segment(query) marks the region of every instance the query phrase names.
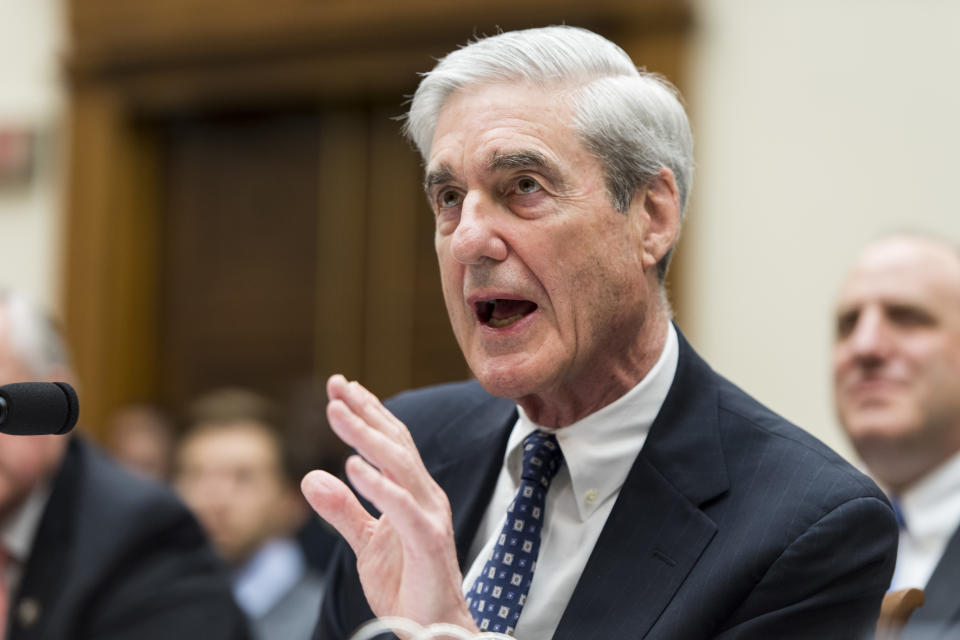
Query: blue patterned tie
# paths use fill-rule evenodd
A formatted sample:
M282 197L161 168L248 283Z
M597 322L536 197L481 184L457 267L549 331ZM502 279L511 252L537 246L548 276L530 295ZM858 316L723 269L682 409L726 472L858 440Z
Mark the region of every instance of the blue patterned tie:
M493 631L511 635L519 618L532 580L540 545L546 491L564 459L555 436L535 431L526 437L523 444L523 467L520 486L507 511L506 519L492 553L467 594L467 603L474 619L481 631Z

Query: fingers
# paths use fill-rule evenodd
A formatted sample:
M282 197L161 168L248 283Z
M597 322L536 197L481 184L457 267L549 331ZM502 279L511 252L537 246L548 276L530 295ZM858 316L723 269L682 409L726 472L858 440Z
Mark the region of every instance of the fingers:
M348 406L340 401L332 401L328 408L329 423L336 434L382 472L387 478L409 490L417 499L429 505L433 504L432 494L435 483L425 468L415 446L398 443L374 428L350 410Z
M357 383L349 383L341 376L333 376L328 385L331 400L328 409L329 422L336 434L382 472L387 478L408 490L416 500L430 507L437 506L437 487L424 466L406 427L383 407L379 400Z
M374 521L366 512L348 487L327 474L313 472L304 479L303 490L313 508L339 530L357 554L358 571L368 600L378 615L406 615L412 619L452 621L473 626L461 590L462 580L455 547L449 500L427 471L407 427L388 411L375 396L358 384L338 375L329 379L327 388L330 401L327 410L330 425L338 436L361 454L347 459L346 472L353 489L372 503L382 515Z
M387 517L400 536L405 548L416 556L426 555L432 557L437 557L443 544L452 539L453 534L448 503L445 498L440 510L432 509L423 509L409 491L387 478L366 461L357 456L352 456L348 461L346 467L347 474L354 487Z
M333 526L344 538L356 554L360 554L370 536L370 532L375 520L363 507L349 488L340 480L325 471L312 471L303 478L300 489L310 505L322 518Z
M381 432L400 443L413 444L407 429L394 415L387 410L375 395L355 381L349 382L342 375L336 374L328 380L327 388L329 400L341 400L357 415L365 421L373 428Z

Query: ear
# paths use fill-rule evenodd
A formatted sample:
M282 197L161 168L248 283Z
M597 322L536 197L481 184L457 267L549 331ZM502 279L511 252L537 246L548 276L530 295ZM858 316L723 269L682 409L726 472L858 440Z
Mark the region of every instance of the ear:
M678 190L673 172L669 169L663 167L655 178L643 187L641 197L635 198L634 202L643 207L642 218L646 223L646 228L642 238L641 253L642 263L645 270L652 269L666 254L675 243L679 234L681 213Z

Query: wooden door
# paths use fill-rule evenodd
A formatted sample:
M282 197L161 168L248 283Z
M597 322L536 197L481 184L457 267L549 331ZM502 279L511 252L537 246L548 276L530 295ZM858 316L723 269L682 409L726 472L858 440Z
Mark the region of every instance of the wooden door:
M468 373L445 320L432 245L432 220L418 188L418 165L414 153L402 142L388 107L353 105L350 109L330 108L306 112L286 110L169 119L164 125L162 170L165 205L161 225L158 397L169 406L182 406L200 392L221 386L243 386L282 398L297 381L339 372L361 379L378 393L389 395L410 386L461 378Z

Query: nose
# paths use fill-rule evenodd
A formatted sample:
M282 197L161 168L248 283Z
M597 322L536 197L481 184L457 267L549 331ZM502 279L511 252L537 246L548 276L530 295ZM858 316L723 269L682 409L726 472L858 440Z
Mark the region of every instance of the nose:
M226 504L235 493L236 484L228 474L222 471L214 471L210 470L194 479L188 488L195 501L204 503L207 508L214 508L219 505Z
M890 330L882 310L875 307L870 307L862 310L853 329L846 339L852 356L860 362L880 362L888 356L891 345L891 339Z
M477 264L485 260L503 261L507 256L508 250L506 242L502 236L500 227L503 215L496 202L475 191L467 192L461 205L460 218L451 240L451 249L453 257L462 264Z

